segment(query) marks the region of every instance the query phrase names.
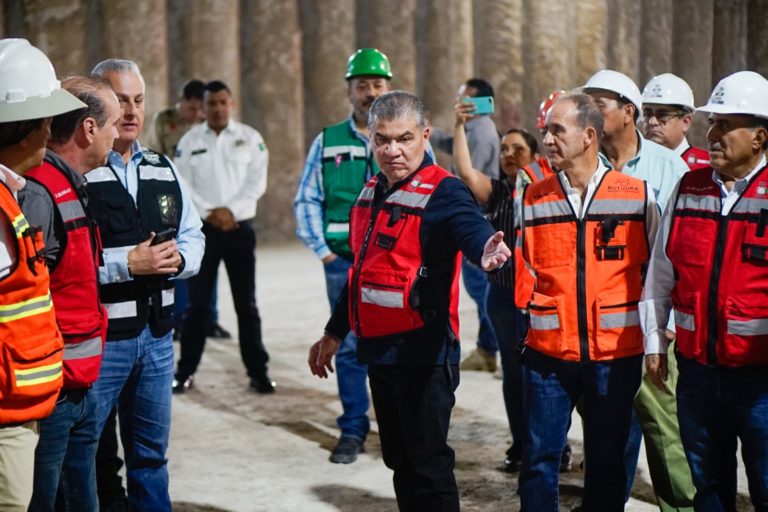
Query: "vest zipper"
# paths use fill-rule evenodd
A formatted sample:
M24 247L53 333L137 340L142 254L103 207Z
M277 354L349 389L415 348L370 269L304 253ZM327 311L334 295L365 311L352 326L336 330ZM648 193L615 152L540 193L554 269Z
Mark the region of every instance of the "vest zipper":
M587 362L590 360L589 355L589 336L587 312L586 287L586 259L585 254L586 236L585 221L581 219L576 220L577 230L577 304L578 328L580 351L580 361Z
M355 331L358 336L362 335L360 327L358 307L359 307L359 295L358 290L360 278L360 272L366 254L369 241L379 213L384 202L382 199L379 206L373 207L368 227L361 246L359 258L354 270L352 286L353 297L352 308L354 316Z
M707 366L717 366L717 345L719 321L718 316L718 299L722 266L722 259L724 255L725 242L727 235L729 216L722 216L719 222L715 248L714 258L708 294L708 301L707 305L708 317L706 350Z

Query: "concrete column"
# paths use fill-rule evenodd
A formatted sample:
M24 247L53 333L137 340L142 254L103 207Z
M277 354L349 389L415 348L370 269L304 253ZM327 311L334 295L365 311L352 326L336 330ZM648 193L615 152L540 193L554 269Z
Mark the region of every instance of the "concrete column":
M314 138L325 125L338 122L349 115L350 108L346 93L346 83L344 77L348 58L356 48L355 17L355 0L299 0L302 41L302 62L304 81L304 90L303 101L305 121L305 145L309 146ZM294 163L292 168L300 169L303 160Z
M392 0L385 2L378 0L358 0L356 12L357 40L357 47L371 47L378 48L389 57L393 73L392 87L415 93L416 81L416 48L413 40L416 0Z
M766 27L768 27L768 0L748 0L748 35L747 64L748 68L757 71L768 79L768 37L766 37Z
M674 9L673 0L643 0L642 7L641 46L640 75L638 84L641 90L650 78L659 74L672 71Z
M589 77L599 70L607 68L608 22L608 9L607 0L590 0L579 3L575 15L577 38L575 46L576 58L575 81L574 85L579 86L584 84Z
M286 0L277 3L270 0L251 0L242 4L241 48L243 67L243 121L260 131L270 151L269 175L267 193L259 202L257 217L259 235L262 240L293 239L294 225L292 210L292 201L304 159L304 136L302 92L303 85L298 1Z
M525 128L536 134L536 117L539 103L555 89L570 89L583 83L575 83L572 68L573 61L570 51L571 42L568 34L572 31L572 24L569 15L570 11L567 3L559 0L524 0L524 8L527 15L524 26L525 70L523 116Z
M608 67L625 74L637 82L639 75L640 64L641 26L641 3L636 0L613 0L608 5Z
M430 112L433 125L449 130L453 125L453 105L457 88L473 74L472 3L465 0L424 0L424 10L420 12L427 19L417 25L424 38L425 50L420 59L424 64L419 66L419 80L423 85L422 98Z
M180 33L181 47L174 57L179 59L181 63L180 73L182 77L182 82L192 78L198 78L205 81L216 79L222 80L231 88L236 104L236 111L240 113L240 47L239 43L240 17L239 1L235 0L196 0L186 2L180 21ZM276 31L278 26L283 27L279 24L273 27ZM250 2L243 2L244 6Z
M0 2L0 38L4 38L7 32L6 23L6 19L5 6L4 2Z
M168 102L168 49L166 35L166 2L162 0L146 0L139 2L131 0L99 0L99 5L102 23L102 43L97 54L93 55L94 61L113 57L133 60L139 65L146 83L146 121L150 119L152 113L167 106ZM98 43L89 39L89 45Z
M44 52L52 62L59 77L89 71L85 48L87 31L84 0L51 0L45 3L39 2L26 2L24 8L24 23L30 42Z
M494 119L500 132L504 134L509 128L521 126L521 110L523 98L524 67L523 60L523 0L503 0L493 3L481 0L474 0L473 6L474 40L474 58L475 76L488 80L495 89L496 112Z
M734 72L745 69L747 64L747 0L714 0L713 36L717 43L712 46L712 78L714 82ZM768 27L763 26L764 32Z

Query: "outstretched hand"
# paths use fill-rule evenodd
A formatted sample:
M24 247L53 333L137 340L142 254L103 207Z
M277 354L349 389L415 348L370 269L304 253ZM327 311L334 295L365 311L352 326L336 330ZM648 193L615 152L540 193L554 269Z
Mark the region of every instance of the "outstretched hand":
M497 231L494 235L489 238L485 245L481 261L481 268L486 271L491 271L500 267L510 258L512 253L503 240L504 233L501 231Z
M322 338L312 345L309 351L308 362L311 373L321 378L328 378L328 372L333 373L334 371L332 359L338 350L341 342L338 338L325 334Z

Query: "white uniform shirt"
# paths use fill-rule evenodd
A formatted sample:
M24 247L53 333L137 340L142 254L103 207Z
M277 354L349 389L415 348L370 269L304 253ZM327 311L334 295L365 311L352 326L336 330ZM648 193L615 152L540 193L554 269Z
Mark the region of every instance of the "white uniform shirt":
M249 126L230 120L229 125L217 135L205 122L192 128L182 137L177 147L175 163L190 189L192 199L200 215L205 219L213 208L226 207L231 211L237 221L251 220L256 214L257 200L265 193L267 181L268 151L259 132Z
M674 204L679 188L679 182L671 195L664 214L661 227L658 232L651 258L644 288L639 308L641 327L645 336L645 354L667 354L668 342L663 331L668 324L669 314L672 308L671 299L671 292L675 284L674 268L666 253L666 248L671 226L671 214L674 210ZM729 192L717 172L713 171L712 180L719 186L721 194L721 215L725 216L729 213L736 201L744 191L752 177L766 165L766 159L764 155L758 165L745 177L736 181Z
M0 228L0 278L4 277L9 274L14 262L17 257L15 253L16 242L15 241L15 233L13 232L10 224L6 223ZM16 193L26 185L26 180L8 168L0 164L0 180L7 185L14 197L16 197Z

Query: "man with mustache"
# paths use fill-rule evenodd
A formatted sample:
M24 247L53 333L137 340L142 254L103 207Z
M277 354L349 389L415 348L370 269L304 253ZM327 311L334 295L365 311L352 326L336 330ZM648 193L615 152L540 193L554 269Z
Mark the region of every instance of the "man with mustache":
M755 510L768 510L768 378L768 229L768 169L764 152L768 144L768 81L757 73L742 70L718 82L707 104L697 110L709 113L708 149L712 167L693 171L683 177L669 203L655 244L641 306L648 376L660 389L666 385L668 361L665 330L672 307L676 326L676 356L678 365L677 402L681 436L696 492L693 502L695 510L735 510L737 437L741 443L750 494Z
M297 235L305 245L312 249L323 264L329 303L332 309L338 301L354 256L349 247L349 210L365 182L379 170L371 152L368 128L368 112L374 100L390 90L391 71L389 61L384 53L372 48L357 49L349 58L345 77L347 82L347 98L352 108L350 117L336 124L325 127L315 139L309 151L294 202ZM336 421L342 434L330 457L332 463L353 463L362 450L369 428L366 366L357 362L355 334L350 331L336 354L337 381L343 412Z

